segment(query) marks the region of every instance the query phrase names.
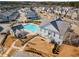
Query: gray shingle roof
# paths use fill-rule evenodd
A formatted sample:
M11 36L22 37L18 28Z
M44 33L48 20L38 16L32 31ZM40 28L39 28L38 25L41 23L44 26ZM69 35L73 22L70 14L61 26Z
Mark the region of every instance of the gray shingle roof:
M59 22L63 21L59 18L60 19L57 19L49 23L51 23L59 32L59 29L57 23L57 22L61 21Z
M60 22L62 21L58 21L57 24L59 31L61 35L64 35L66 31L67 31L70 26L70 23L64 21Z
M62 35L64 35L67 30L70 26L70 23L67 22L62 20L59 18L57 18L57 19L49 21L46 21L41 24L40 25L41 28L48 27L48 29L52 30L53 32L53 27ZM51 28L50 26L51 24Z
M4 28L0 26L0 33L3 29Z
M37 18L38 17L35 11L29 10L27 10L26 13L27 13L26 16L31 18L35 17L33 18Z
M1 13L0 14L0 21L6 21L15 20L19 14L16 8L15 10L11 10Z
M2 14L5 16L9 16L15 12L17 11L15 10L9 10L11 11L7 11Z

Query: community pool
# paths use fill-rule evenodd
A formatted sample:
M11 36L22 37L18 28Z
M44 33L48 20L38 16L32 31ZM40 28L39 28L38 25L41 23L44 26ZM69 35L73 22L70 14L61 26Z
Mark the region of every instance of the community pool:
M39 30L39 26L31 23L26 23L28 24L23 24L24 30L29 30L33 32L35 32Z

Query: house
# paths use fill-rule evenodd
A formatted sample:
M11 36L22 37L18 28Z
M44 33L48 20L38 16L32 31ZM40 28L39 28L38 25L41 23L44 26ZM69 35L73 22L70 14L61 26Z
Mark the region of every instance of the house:
M38 16L36 12L32 10L27 10L25 14L27 15L24 15L28 18L26 19L33 19L31 20L38 19Z
M9 21L16 20L19 15L18 11L17 10L16 8L15 10L11 10L0 13L0 22L4 22Z
M46 38L50 40L47 41L52 41L52 40L56 42L61 44L64 38L65 33L66 33L70 26L70 23L67 22L62 20L61 18L56 18L58 19L54 19L50 21L45 21L40 24L40 30L38 32L39 36L40 34L41 36Z

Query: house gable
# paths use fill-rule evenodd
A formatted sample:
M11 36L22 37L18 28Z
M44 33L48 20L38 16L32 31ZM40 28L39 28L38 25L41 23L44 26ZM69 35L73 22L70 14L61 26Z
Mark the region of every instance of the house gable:
M56 21L53 21L49 23L52 24L54 27L55 28L59 31Z

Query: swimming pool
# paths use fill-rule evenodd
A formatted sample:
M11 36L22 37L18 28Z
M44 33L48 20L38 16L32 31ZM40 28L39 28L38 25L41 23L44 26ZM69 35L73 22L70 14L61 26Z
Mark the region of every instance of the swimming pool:
M33 32L35 32L39 30L39 26L31 23L26 23L28 24L23 24L23 29L25 30L29 30Z

